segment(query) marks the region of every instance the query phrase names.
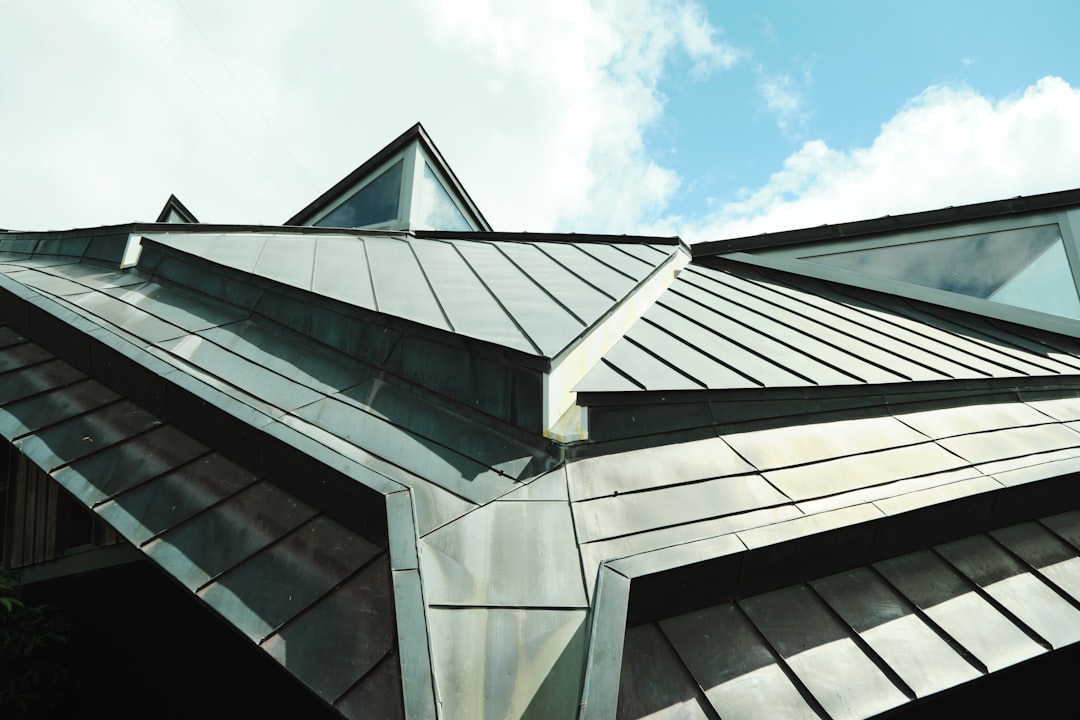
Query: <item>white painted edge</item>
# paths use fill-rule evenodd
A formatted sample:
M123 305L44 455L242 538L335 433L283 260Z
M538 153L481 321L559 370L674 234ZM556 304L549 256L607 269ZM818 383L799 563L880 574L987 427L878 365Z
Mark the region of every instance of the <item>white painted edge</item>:
M607 315L585 332L569 350L564 350L544 376L543 393L544 400L543 415L544 436L563 442L585 439L588 433L587 416L583 414L576 435L569 431L576 422L559 423L576 404L575 387L603 357L657 301L692 258L687 247L681 243L672 254L655 269L650 276L611 309Z
M136 234L129 234L120 265L121 269L132 267L138 264L142 249L141 241L143 236Z

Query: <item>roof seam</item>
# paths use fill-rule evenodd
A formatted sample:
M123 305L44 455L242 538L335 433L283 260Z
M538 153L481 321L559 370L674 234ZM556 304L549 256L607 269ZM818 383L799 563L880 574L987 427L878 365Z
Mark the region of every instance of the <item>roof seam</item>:
M581 325L588 328L589 324L557 297L535 279L531 274L527 272L496 243L488 242L489 246L490 245L530 282L566 312Z
M765 383L755 378L717 357L703 348L696 346L691 346L672 331L643 315L641 321L655 328L661 333L670 337L676 341L685 344L693 350L697 352L721 366L726 368L735 374L760 387L765 387Z
M618 302L619 299L613 296L599 287L582 275L574 270L569 266L562 263L545 250L538 244L533 244L532 247L542 254L547 257L554 263L565 270L570 274L579 279L583 284L587 285L601 294L613 301Z
M514 326L539 355L544 357L545 353L512 313L485 280L480 273L472 264L456 243L451 241L438 240L449 245L457 254L469 270Z
M754 296L745 290L713 278L702 275L705 279L736 293L747 296L772 307L791 314L814 326L826 329L853 340L864 346L875 347L869 342L850 333L828 325L794 309L786 307L766 298ZM845 354L853 355L863 362L872 366L888 374L893 375L910 382L916 381L907 374L888 367L879 362L860 355L856 355L842 347L832 342L815 335L816 340ZM772 316L770 319L798 332L806 333L806 331ZM696 283L690 283L697 288L714 296L721 297L719 293ZM890 356L900 358L896 354L881 348L876 348ZM766 317L762 312L746 307L748 311ZM937 371L931 370L934 374L949 378L943 374ZM900 359L912 362L904 357ZM926 368L919 363L913 363Z
M405 237L404 241L409 249L432 296L450 331L458 334L456 330L426 270L410 239Z
M746 280L766 292L793 300L827 315L834 317L863 329L874 335L885 336L897 342L934 356L948 363L958 365L978 375L990 376L985 372L966 364L961 360L949 358L940 353L893 335L889 335L863 322L842 315L834 310L811 303L801 298L786 295L768 285L746 276ZM902 356L877 344L880 350L920 366L929 371L949 379L958 379L951 373L932 367L924 362L909 356ZM861 309L852 305L843 305L862 317L871 317ZM825 304L840 305L836 301L824 296L814 295L816 299L823 300ZM836 331L862 341L858 336L834 327ZM930 342L938 343L931 338L916 331L910 331ZM882 320L893 327L900 328L898 324Z
M384 312L380 309L376 286L373 275L372 264L370 255L366 246L366 238L360 236L361 246L365 261L365 268L369 284L371 288L374 310L377 312Z
M864 384L871 384L869 381L853 373L816 356L785 340L770 335L769 339L778 344L855 381ZM684 293L677 288L673 288L672 292L688 301L724 318L729 321L747 329L756 330L752 326L710 306ZM766 318L788 329L798 332L799 329L775 318ZM767 317L762 313L751 308L744 308L748 313L761 317ZM840 349L820 338L815 338L820 342L834 349ZM700 288L704 292L715 295L706 289Z

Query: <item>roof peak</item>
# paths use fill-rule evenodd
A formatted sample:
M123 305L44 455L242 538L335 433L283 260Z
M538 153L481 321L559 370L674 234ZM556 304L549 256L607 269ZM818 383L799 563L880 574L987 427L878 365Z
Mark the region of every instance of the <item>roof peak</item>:
M421 123L417 122L295 215L286 221L285 225L318 225L330 227L355 227L402 230L429 229L490 231L491 227L449 166Z

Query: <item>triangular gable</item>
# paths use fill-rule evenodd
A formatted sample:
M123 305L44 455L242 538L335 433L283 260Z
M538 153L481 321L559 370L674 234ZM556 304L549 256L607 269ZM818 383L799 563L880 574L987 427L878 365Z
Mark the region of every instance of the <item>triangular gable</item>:
M716 256L918 300L1080 338L1080 237L1073 231L1080 219L1080 195L1068 192L990 203L890 218L886 229L879 220L818 228L815 238L804 231L757 237L757 243L723 241L695 249L695 257ZM725 245L742 251L724 253ZM944 222L927 222L938 215Z
M170 194L169 198L158 215L155 222L164 223L189 224L195 224L199 222L194 215L174 194Z
M287 225L406 230L489 231L491 227L466 192L419 122L286 222Z

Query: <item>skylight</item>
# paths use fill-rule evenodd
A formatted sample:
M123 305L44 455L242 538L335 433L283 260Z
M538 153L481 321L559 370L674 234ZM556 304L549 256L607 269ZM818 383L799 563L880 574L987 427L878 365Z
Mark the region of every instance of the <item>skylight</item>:
M1074 319L1080 319L1080 302L1059 228L1056 224L1035 226L875 248L806 256L802 259L872 276L890 279Z

